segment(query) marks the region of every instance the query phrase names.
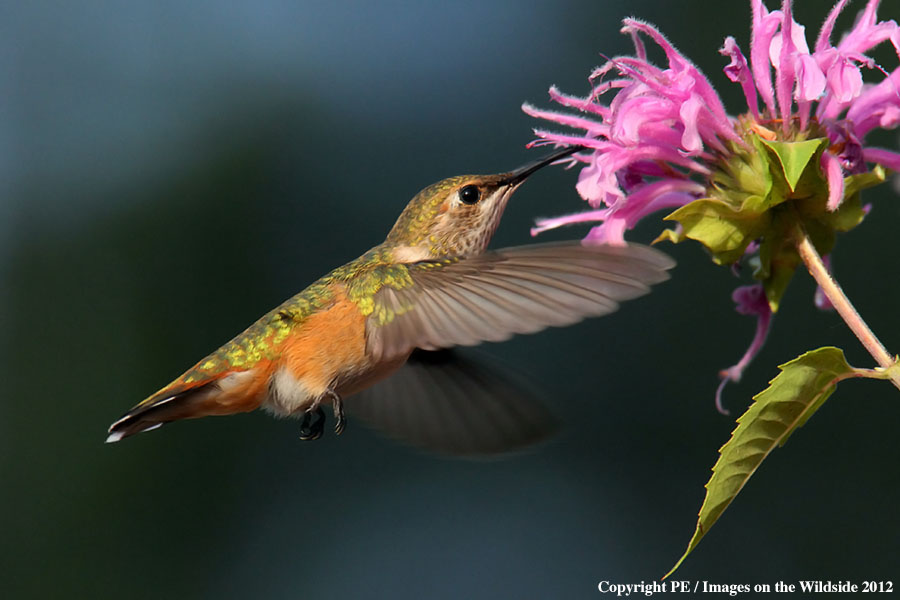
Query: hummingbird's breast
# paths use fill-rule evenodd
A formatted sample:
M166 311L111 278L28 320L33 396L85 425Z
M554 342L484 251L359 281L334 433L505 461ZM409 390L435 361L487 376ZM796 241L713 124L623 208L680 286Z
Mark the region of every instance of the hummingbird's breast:
M366 318L360 310L358 304L348 298L343 284L335 282L330 284L333 301L327 306L315 311L294 327L281 346L279 359L274 366L264 407L277 414L288 415L304 411L324 396L329 389L345 395L361 389L360 385L370 379L378 377L381 365L373 364L366 352Z

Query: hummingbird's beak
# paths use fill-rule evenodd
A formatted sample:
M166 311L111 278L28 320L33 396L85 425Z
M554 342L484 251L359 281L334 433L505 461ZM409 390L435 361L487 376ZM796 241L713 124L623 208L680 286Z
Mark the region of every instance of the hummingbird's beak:
M561 149L545 157L532 162L510 172L504 181L507 185L516 186L522 182L533 173L543 167L583 149L580 145Z

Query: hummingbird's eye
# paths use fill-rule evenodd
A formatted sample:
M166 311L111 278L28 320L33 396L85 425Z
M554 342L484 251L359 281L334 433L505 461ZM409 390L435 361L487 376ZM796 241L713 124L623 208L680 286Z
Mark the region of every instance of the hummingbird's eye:
M480 191L476 185L467 185L460 189L458 193L460 201L464 204L471 205L477 203L480 199Z

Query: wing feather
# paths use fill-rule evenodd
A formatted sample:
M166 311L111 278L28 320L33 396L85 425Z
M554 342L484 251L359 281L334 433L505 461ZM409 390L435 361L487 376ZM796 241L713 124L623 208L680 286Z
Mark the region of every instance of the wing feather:
M532 245L487 252L467 259L419 262L406 265L413 285L400 288L384 286L375 294L376 314L393 314L387 321L370 318L367 329L369 351L376 357L389 358L408 353L415 348L430 350L461 345L468 346L485 341L502 341L515 334L532 333L548 327L573 324L587 317L604 315L616 310L620 302L647 294L651 285L665 281L674 262L666 255L654 249L641 245L611 246L570 242Z

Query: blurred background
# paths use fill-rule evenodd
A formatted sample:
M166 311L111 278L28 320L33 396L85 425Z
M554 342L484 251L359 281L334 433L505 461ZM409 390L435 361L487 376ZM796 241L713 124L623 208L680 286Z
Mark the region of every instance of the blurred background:
M739 281L711 263L698 245L664 246L679 262L672 280L610 317L482 348L525 371L543 388L564 429L552 441L502 460L450 460L398 445L351 421L344 436L301 443L298 421L274 420L261 413L184 422L110 446L104 445L106 427L122 413L314 279L381 241L410 197L426 185L451 174L505 171L542 154L524 149L535 123L519 111L524 100L546 107L549 84L584 95L589 71L607 56L631 52L629 39L618 33L621 18L633 15L655 23L708 74L733 112L744 110L739 87L726 81L717 50L728 33L748 48L749 8L741 2L629 0L402 2L269 1L6 3L0 8L0 444L0 597L245 598L404 598L591 597L601 579L620 583L659 579L681 554L693 531L711 467L739 415L783 363L816 346L838 345L857 367L873 364L836 315L814 310L812 279L800 273L791 285L766 347L740 383L725 390L731 417L719 415L712 404L718 371L740 359L756 324L734 312L730 294ZM787 445L773 453L675 578L751 584L804 579L896 579L900 530L897 428L900 397L887 383L848 381ZM874 207L866 223L840 239L832 264L844 288L889 349L898 352L897 193L884 186L865 195ZM516 194L493 245L528 244L532 219L582 209L574 188L576 173L546 168ZM812 39L832 2L797 0L796 15ZM662 228L653 218L631 237L647 242ZM584 228L555 232L544 239L581 238Z

